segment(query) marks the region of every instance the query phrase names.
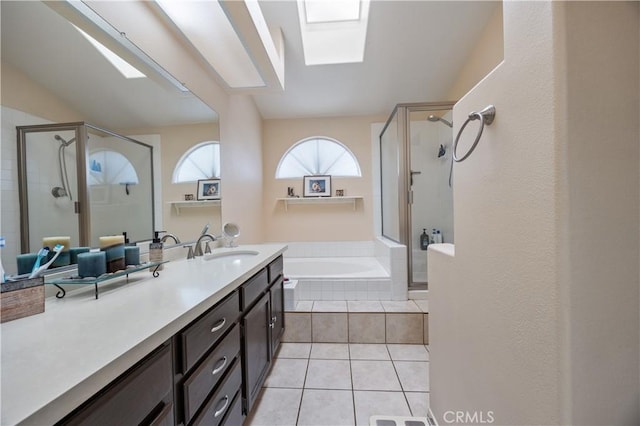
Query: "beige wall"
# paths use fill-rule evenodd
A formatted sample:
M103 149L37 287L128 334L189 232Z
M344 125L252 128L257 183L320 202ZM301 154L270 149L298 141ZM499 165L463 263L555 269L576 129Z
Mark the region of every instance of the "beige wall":
M84 120L84 116L70 108L62 101L49 91L32 80L25 73L2 61L1 68L1 90L2 96L1 101L2 105L40 117L55 122L71 122Z
M237 241L241 244L264 242L264 233L262 207L263 186L262 177L263 173L262 156L263 147L262 140L262 119L252 98L247 95L230 95L229 100L229 106L226 114L221 116L220 130L221 142L221 174L224 179L222 194L224 204L222 214L223 222L233 222L240 226L241 236Z
M133 129L119 130L124 134L133 137L140 135L156 134L160 136L161 146L161 173L158 177L156 170L156 179L161 179L162 193L162 207L163 229L178 236L183 242L194 240L200 233L205 224L211 223L210 232L219 235L221 231L221 212L219 207L193 208L181 210L179 215L170 203L172 201L184 200L184 194L196 194L197 182L176 184L172 183L173 172L180 158L192 147L202 142L219 140L219 131L217 123L201 123L195 124L154 128ZM224 178L221 182L224 191Z
M371 123L384 121L386 117L343 117L339 118L326 118L265 120L263 133L264 193L262 198L264 214L263 223L266 241L347 241L370 240L374 238L373 223L373 211L371 133ZM286 212L283 203L275 200L287 196L287 187L294 186L296 194L302 196L302 178L292 179L275 179L275 172L282 155L299 140L315 136L325 136L338 140L347 146L356 157L360 165L362 178L332 178L332 195L335 195L335 189L345 189L345 195L362 196L363 200L357 201L356 211L349 204L303 205L291 205Z
M505 2L504 7L504 62L460 100L454 109L454 132L459 130L469 112L493 103L498 111L494 124L486 129L476 150L466 161L455 165L454 193L456 244L453 265L430 280L431 406L442 425L447 410L492 413L496 424L637 424L639 418L639 321L638 112L638 3ZM476 133L470 129L462 138L461 148L467 147Z
M463 96L486 75L502 61L504 57L503 24L503 10L502 5L498 5L495 11L478 40L474 48L460 72L454 84L449 90L447 99L455 100L459 99Z

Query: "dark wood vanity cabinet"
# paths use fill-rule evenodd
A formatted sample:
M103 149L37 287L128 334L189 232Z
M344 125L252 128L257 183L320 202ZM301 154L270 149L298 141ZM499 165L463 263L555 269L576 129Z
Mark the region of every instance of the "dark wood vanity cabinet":
M263 270L250 279L241 288L241 295L248 295L241 298L243 308L242 327L243 359L243 391L245 402L245 414L250 412L265 380L284 329L284 293L282 271L282 256L271 263Z
M178 332L173 337L115 380L60 422L65 425L133 425L168 426L172 425L191 426L199 425L226 426L240 426L253 406L267 375L284 330L284 311L283 262L280 256L195 320Z
M269 294L264 294L256 304L248 311L245 314L242 321L243 331L243 357L244 381L243 385L245 402L245 412L249 413L259 393L270 366L271 362L270 341L270 330L269 326L271 317L270 300Z
M129 424L161 426L174 424L173 407L173 383L171 343L167 342L146 357L68 416L57 424L64 425L122 425Z
M174 354L176 409L175 413L176 423L182 425L195 425L200 424L216 426L227 423L227 417L231 416L231 409L236 398L241 398L241 365L240 326L238 322L240 315L240 297L237 290L232 293L174 336Z

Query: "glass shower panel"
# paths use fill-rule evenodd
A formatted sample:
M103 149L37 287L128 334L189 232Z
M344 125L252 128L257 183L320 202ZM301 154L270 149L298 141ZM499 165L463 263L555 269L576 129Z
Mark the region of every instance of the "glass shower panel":
M397 242L401 242L400 213L399 206L401 202L399 190L400 170L400 142L398 136L398 123L397 112L394 112L393 117L389 120L380 137L381 181L382 230L382 235Z
M74 204L78 197L77 180L76 153L76 130L55 130L53 131L34 131L25 133L27 162L26 167L27 182L24 194L27 202L29 219L28 236L29 247L35 252L41 247L43 237L54 236L70 236L72 245L79 245L79 226Z
M153 196L152 173L152 149L148 145L112 134L89 128L87 175L90 202L91 246L99 246L99 237L109 235L119 235L126 231L129 241L138 241L150 239L153 234Z
M453 243L453 206L452 189L449 183L452 157L451 156L453 132L450 126L452 111L414 111L409 114L410 161L411 177L410 181L413 194L413 202L410 209L411 243L410 253L412 266L412 284L427 283L427 251L421 249L420 237L425 229L430 238L434 229L441 232L442 242Z

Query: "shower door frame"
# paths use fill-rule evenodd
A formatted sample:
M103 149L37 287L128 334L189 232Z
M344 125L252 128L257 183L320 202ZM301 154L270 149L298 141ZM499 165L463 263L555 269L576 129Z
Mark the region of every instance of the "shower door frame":
M30 251L29 209L28 204L26 134L36 132L74 131L76 148L77 198L74 204L74 211L78 218L78 232L80 246L89 246L91 239L90 188L87 174L89 159L89 148L88 143L89 129L104 133L144 147L150 149L151 197L151 205L155 207L155 195L154 182L155 178L154 161L154 151L153 146L134 139L85 122L71 122L69 123L57 123L36 125L16 126L17 133L18 173L18 182L20 213L21 253L26 253ZM152 230L156 230L155 213L152 213L151 220Z
M413 191L411 187L411 161L410 128L410 116L412 112L421 112L448 110L452 110L457 101L444 101L442 102L405 103L397 104L387 120L379 136L380 149L382 142L382 137L389 126L395 118L397 122L397 135L399 154L399 167L398 192L400 201L398 206L399 218L399 230L400 242L384 234L384 212L382 208L383 202L381 201L381 231L382 235L405 246L407 257L407 281L409 290L427 289L428 282L414 282L413 277L412 218ZM381 200L384 199L384 194L382 188L382 173L380 173L381 185ZM380 165L381 171L383 159L380 155Z
M18 182L19 195L20 215L21 253L26 253L30 251L30 234L27 177L27 163L26 140L27 134L37 132L74 131L75 135L77 186L77 197L74 203L74 212L78 217L78 233L80 245L85 245L89 239L90 221L89 214L84 207L88 205L89 197L87 184L82 186L81 182L86 182L86 169L87 159L85 155L86 151L87 130L84 122L73 122L69 123L57 123L37 125L17 126Z

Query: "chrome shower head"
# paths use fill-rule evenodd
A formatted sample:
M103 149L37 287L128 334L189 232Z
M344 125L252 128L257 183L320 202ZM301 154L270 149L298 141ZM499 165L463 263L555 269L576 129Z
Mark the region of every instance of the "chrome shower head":
M71 139L68 141L65 140L60 136L56 134L55 136L54 134L54 139L55 139L61 142L64 147L68 146L74 142L75 141L75 137Z
M428 121L435 122L441 121L442 122L446 125L452 128L453 127L452 123L447 120L435 115L429 115L428 117Z

